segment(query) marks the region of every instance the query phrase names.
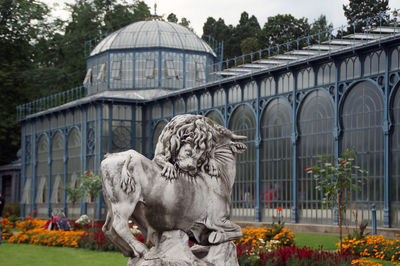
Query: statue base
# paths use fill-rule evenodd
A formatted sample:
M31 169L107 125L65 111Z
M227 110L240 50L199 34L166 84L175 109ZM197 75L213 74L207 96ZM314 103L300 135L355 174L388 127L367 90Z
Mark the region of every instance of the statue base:
M180 230L175 230L173 231L168 231L164 232L158 245L150 249L150 251L142 258L133 258L128 261L128 266L204 266L221 265L238 266L236 248L235 244L231 241L222 243L217 245L207 246L194 245L191 249L188 245L188 235L184 232Z

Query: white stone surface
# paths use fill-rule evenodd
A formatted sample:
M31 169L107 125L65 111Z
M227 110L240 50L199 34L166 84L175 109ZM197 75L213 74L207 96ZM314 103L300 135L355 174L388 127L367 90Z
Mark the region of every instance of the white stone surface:
M133 150L117 153L107 154L101 164L101 172L104 198L107 205L107 218L103 230L108 238L119 247L124 255L132 258L127 265L237 265L236 249L231 241L242 237L241 228L229 220L230 212L230 197L236 173L235 154L245 152L246 146L239 141L246 138L235 134L207 118L197 115L181 115L172 119L163 130L157 144L154 159L150 160ZM148 244L154 246L150 250L130 233L127 221L131 218L140 229ZM197 258L189 248L187 241L190 237L196 244L203 245L201 259ZM194 253L198 254L198 248L194 248Z

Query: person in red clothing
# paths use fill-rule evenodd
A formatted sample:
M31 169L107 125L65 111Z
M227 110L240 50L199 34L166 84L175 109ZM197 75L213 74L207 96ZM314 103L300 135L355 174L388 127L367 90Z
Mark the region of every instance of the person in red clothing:
M266 192L265 197L265 206L272 207L274 207L275 204L273 204L277 202L274 202L278 199L278 195L280 186L280 183L279 182L275 182L273 186L273 188L271 188Z

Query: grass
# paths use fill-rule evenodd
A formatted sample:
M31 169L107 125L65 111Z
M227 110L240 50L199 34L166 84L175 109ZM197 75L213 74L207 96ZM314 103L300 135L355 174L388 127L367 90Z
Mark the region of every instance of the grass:
M8 244L3 242L0 246L0 266L24 266L28 265L33 266L85 266L89 265L92 266L119 266L127 264L128 258L125 258L120 252L104 252L92 251L84 249L80 249L56 247L47 247L23 244Z
M318 249L321 245L323 250L336 250L337 248L336 244L339 242L339 236L337 235L317 234L301 233L295 233L295 245L299 247L303 247L306 246L314 249Z

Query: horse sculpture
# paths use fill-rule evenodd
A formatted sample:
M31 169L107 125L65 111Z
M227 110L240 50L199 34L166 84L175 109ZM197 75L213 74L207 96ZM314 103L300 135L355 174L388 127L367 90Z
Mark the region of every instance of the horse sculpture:
M148 248L131 234L129 229L128 220L132 219L140 229L147 242L157 247L164 232L178 230L185 232L194 242L203 245L214 245L240 238L242 234L239 226L234 224L228 219L230 214L231 193L236 173L235 162L235 154L245 152L246 146L239 141L247 138L236 135L227 129L217 124L210 119L199 115L181 115L171 120L162 131L157 144L154 159L150 160L137 152L133 150L117 153L107 154L101 164L101 173L104 197L107 207L107 216L103 231L110 241L120 248L123 254L128 257L151 257Z

